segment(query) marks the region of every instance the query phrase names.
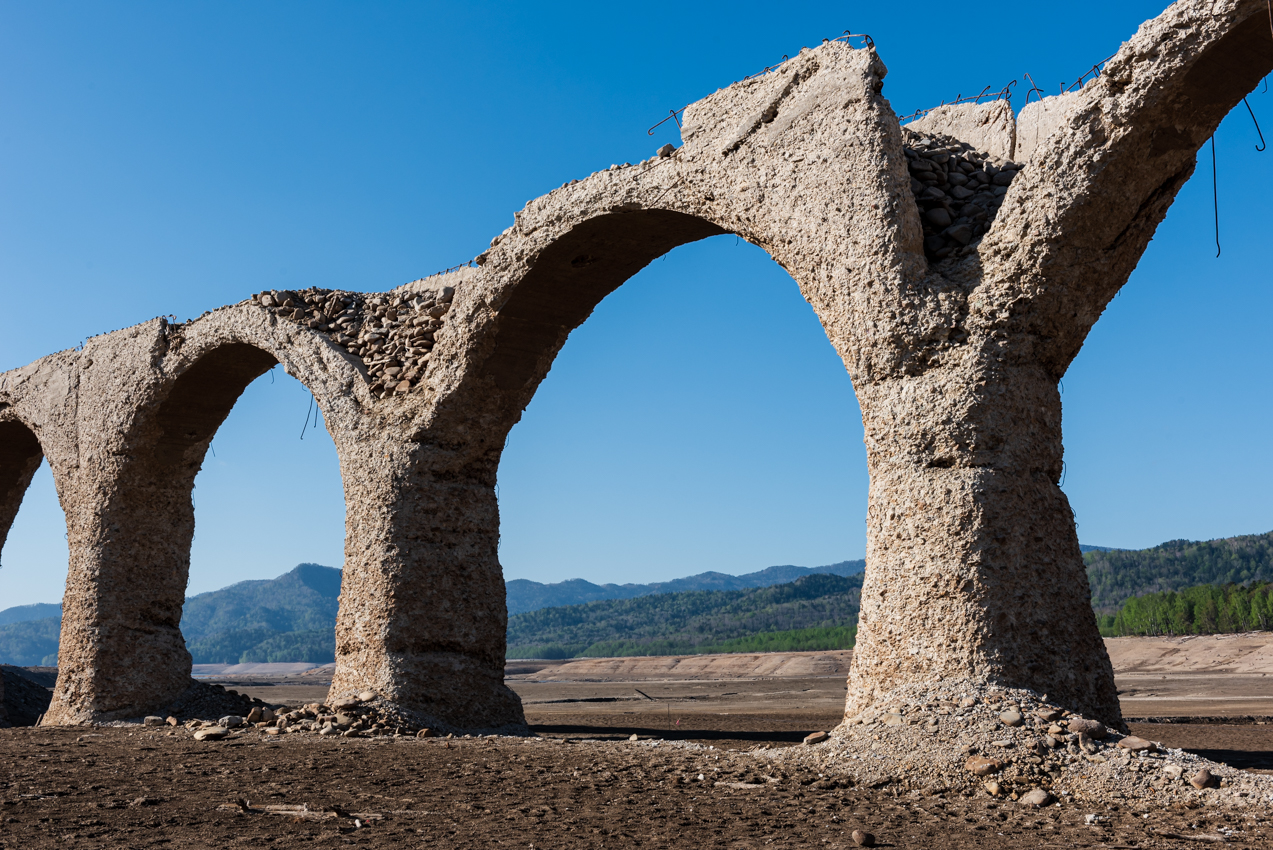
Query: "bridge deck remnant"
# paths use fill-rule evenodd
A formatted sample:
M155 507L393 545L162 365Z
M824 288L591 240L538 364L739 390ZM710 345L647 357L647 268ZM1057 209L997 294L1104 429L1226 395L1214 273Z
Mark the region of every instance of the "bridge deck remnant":
M568 336L603 298L655 258L687 242L732 232L763 248L793 276L854 380L863 414L870 476L867 569L846 713L853 717L897 691L927 682L1031 689L1086 715L1121 724L1110 664L1096 629L1072 514L1058 483L1062 469L1061 408L1056 385L1107 303L1123 285L1219 120L1273 67L1264 0L1182 1L1147 23L1085 88L1036 106L1013 125L1002 104L929 113L915 129L955 139L1022 166L996 197L997 215L947 203L953 222L931 215L943 196L921 197L933 241L929 259L913 182L921 170L882 91L886 70L875 51L830 42L687 107L679 150L570 182L528 204L473 265L384 293L270 292L179 324L156 318L0 375L0 533L6 533L39 461L48 458L67 520L70 555L56 693L45 724L86 723L160 712L190 686L190 659L179 629L194 523L191 489L213 435L246 385L277 363L312 390L338 452L347 508L345 562L332 699L370 690L428 726L461 730L524 729L521 706L502 680L505 618L494 484L503 444ZM950 192L962 187L943 159L929 157Z

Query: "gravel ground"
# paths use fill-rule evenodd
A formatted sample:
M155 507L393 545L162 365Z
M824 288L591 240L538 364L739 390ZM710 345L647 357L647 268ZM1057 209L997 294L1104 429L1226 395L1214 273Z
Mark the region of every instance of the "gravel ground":
M871 788L817 773L797 763L778 763L760 754L654 741L592 742L576 739L344 739L305 735L268 737L257 730L234 733L219 742L196 742L185 729L103 728L99 729L13 729L0 732L0 757L7 770L0 787L0 848L92 848L315 847L357 845L372 847L853 847L852 830L872 832L880 846L917 848L1196 847L1198 841L1227 841L1238 847L1273 847L1273 833L1259 812L1126 801L1091 805L1068 800L1042 809L969 791L924 792L893 785Z

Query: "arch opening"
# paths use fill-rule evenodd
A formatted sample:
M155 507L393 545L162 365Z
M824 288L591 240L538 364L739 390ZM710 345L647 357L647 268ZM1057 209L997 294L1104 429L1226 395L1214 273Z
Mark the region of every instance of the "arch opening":
M781 564L828 566L863 557L868 482L860 410L845 366L794 280L755 245L712 238L679 248L625 281L607 281L605 304L588 303L570 314L579 326L559 352L548 343L536 356L552 358L553 377L539 385L510 436L499 467L501 546L499 557L510 592L510 654L517 646L579 650L590 639L557 642L530 638L523 596L538 608L623 597L613 584L662 582L711 571L737 576ZM820 622L787 623L782 629L822 627ZM581 579L556 589L541 585Z
M66 571L66 523L49 464L34 432L18 421L0 422L0 592L0 598L5 600L0 611L0 665L12 665L0 674L0 725L33 726L49 706L48 675L43 670L30 673L14 668L55 666L60 613L61 584ZM55 525L53 504L60 522ZM15 570L15 557L22 568ZM38 504L30 504L34 495Z
M536 258L533 266L501 307L496 347L484 365L484 373L519 411L527 403L570 331L582 323L605 297L654 260L681 245L728 232L722 227L699 217L669 210L643 210L605 214L583 221L543 250Z
M227 342L208 349L183 370L129 437L132 450L114 480L113 489L95 520L104 533L83 552L83 564L71 566L59 651L62 671L73 670L74 676L61 675L47 723L72 723L129 718L159 711L190 713L246 708L241 698L215 694L191 681L192 661L181 627L189 578L195 527L194 485L214 438L246 388L278 362L274 354L247 342Z
M305 384L275 369L275 374L258 378L247 387L219 429L193 485L195 528L181 628L198 678L220 675L223 667L246 663L328 664L334 661L335 623L342 573L346 509L335 446Z

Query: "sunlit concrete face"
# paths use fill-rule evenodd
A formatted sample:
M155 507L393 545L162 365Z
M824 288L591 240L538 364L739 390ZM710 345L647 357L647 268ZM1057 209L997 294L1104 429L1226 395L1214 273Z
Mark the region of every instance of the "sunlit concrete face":
M1273 66L1273 46L1260 2L1182 2L1147 24L1084 89L1026 113L1018 126L1001 106L931 115L920 129L1014 156L1022 165L984 237L939 263L927 260L899 123L882 93L885 68L875 51L831 42L687 107L681 149L576 181L528 204L473 266L376 295L310 291L262 294L179 326L155 319L0 375L0 528L6 529L41 454L49 459L67 517L71 552L56 694L45 723L82 723L159 711L189 687L190 659L178 629L193 530L190 490L212 436L247 383L277 362L313 392L338 451L346 501L346 549L332 699L371 689L425 725L460 730L523 730L521 706L502 680L506 620L494 484L502 446L567 337L605 296L654 259L680 244L732 232L765 249L796 281L854 380L862 410L870 475L867 570L846 712L854 716L904 686L958 679L973 689L1028 687L1089 716L1121 722L1110 663L1097 633L1071 511L1058 486L1062 456L1059 380L1104 307L1125 281L1193 165L1195 152L1226 113Z

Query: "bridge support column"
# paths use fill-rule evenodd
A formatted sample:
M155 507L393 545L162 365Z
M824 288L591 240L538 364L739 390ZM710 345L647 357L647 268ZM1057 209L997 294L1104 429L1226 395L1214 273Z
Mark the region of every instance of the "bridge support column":
M396 705L413 722L441 730L523 732L526 726L519 698L503 684L507 614L502 572L498 559L499 524L494 484L497 459L466 459L433 445L395 439L366 440L342 451L347 510L347 546L336 639L337 665L330 692L332 701L370 690Z
M189 481L149 482L148 486L120 486L115 479L88 498L74 499L83 508L68 510L69 564L58 656L59 674L52 701L42 725L72 725L136 717L165 709L191 687L191 660L180 630L194 523Z
M964 680L970 688L1005 687L1030 688L1088 716L1119 724L1121 717L1111 667L1090 606L1090 593L1069 504L1058 485L1062 467L1061 408L1055 380L1037 367L979 363L860 386L871 480L868 513L868 565L846 712L851 718L898 687Z

